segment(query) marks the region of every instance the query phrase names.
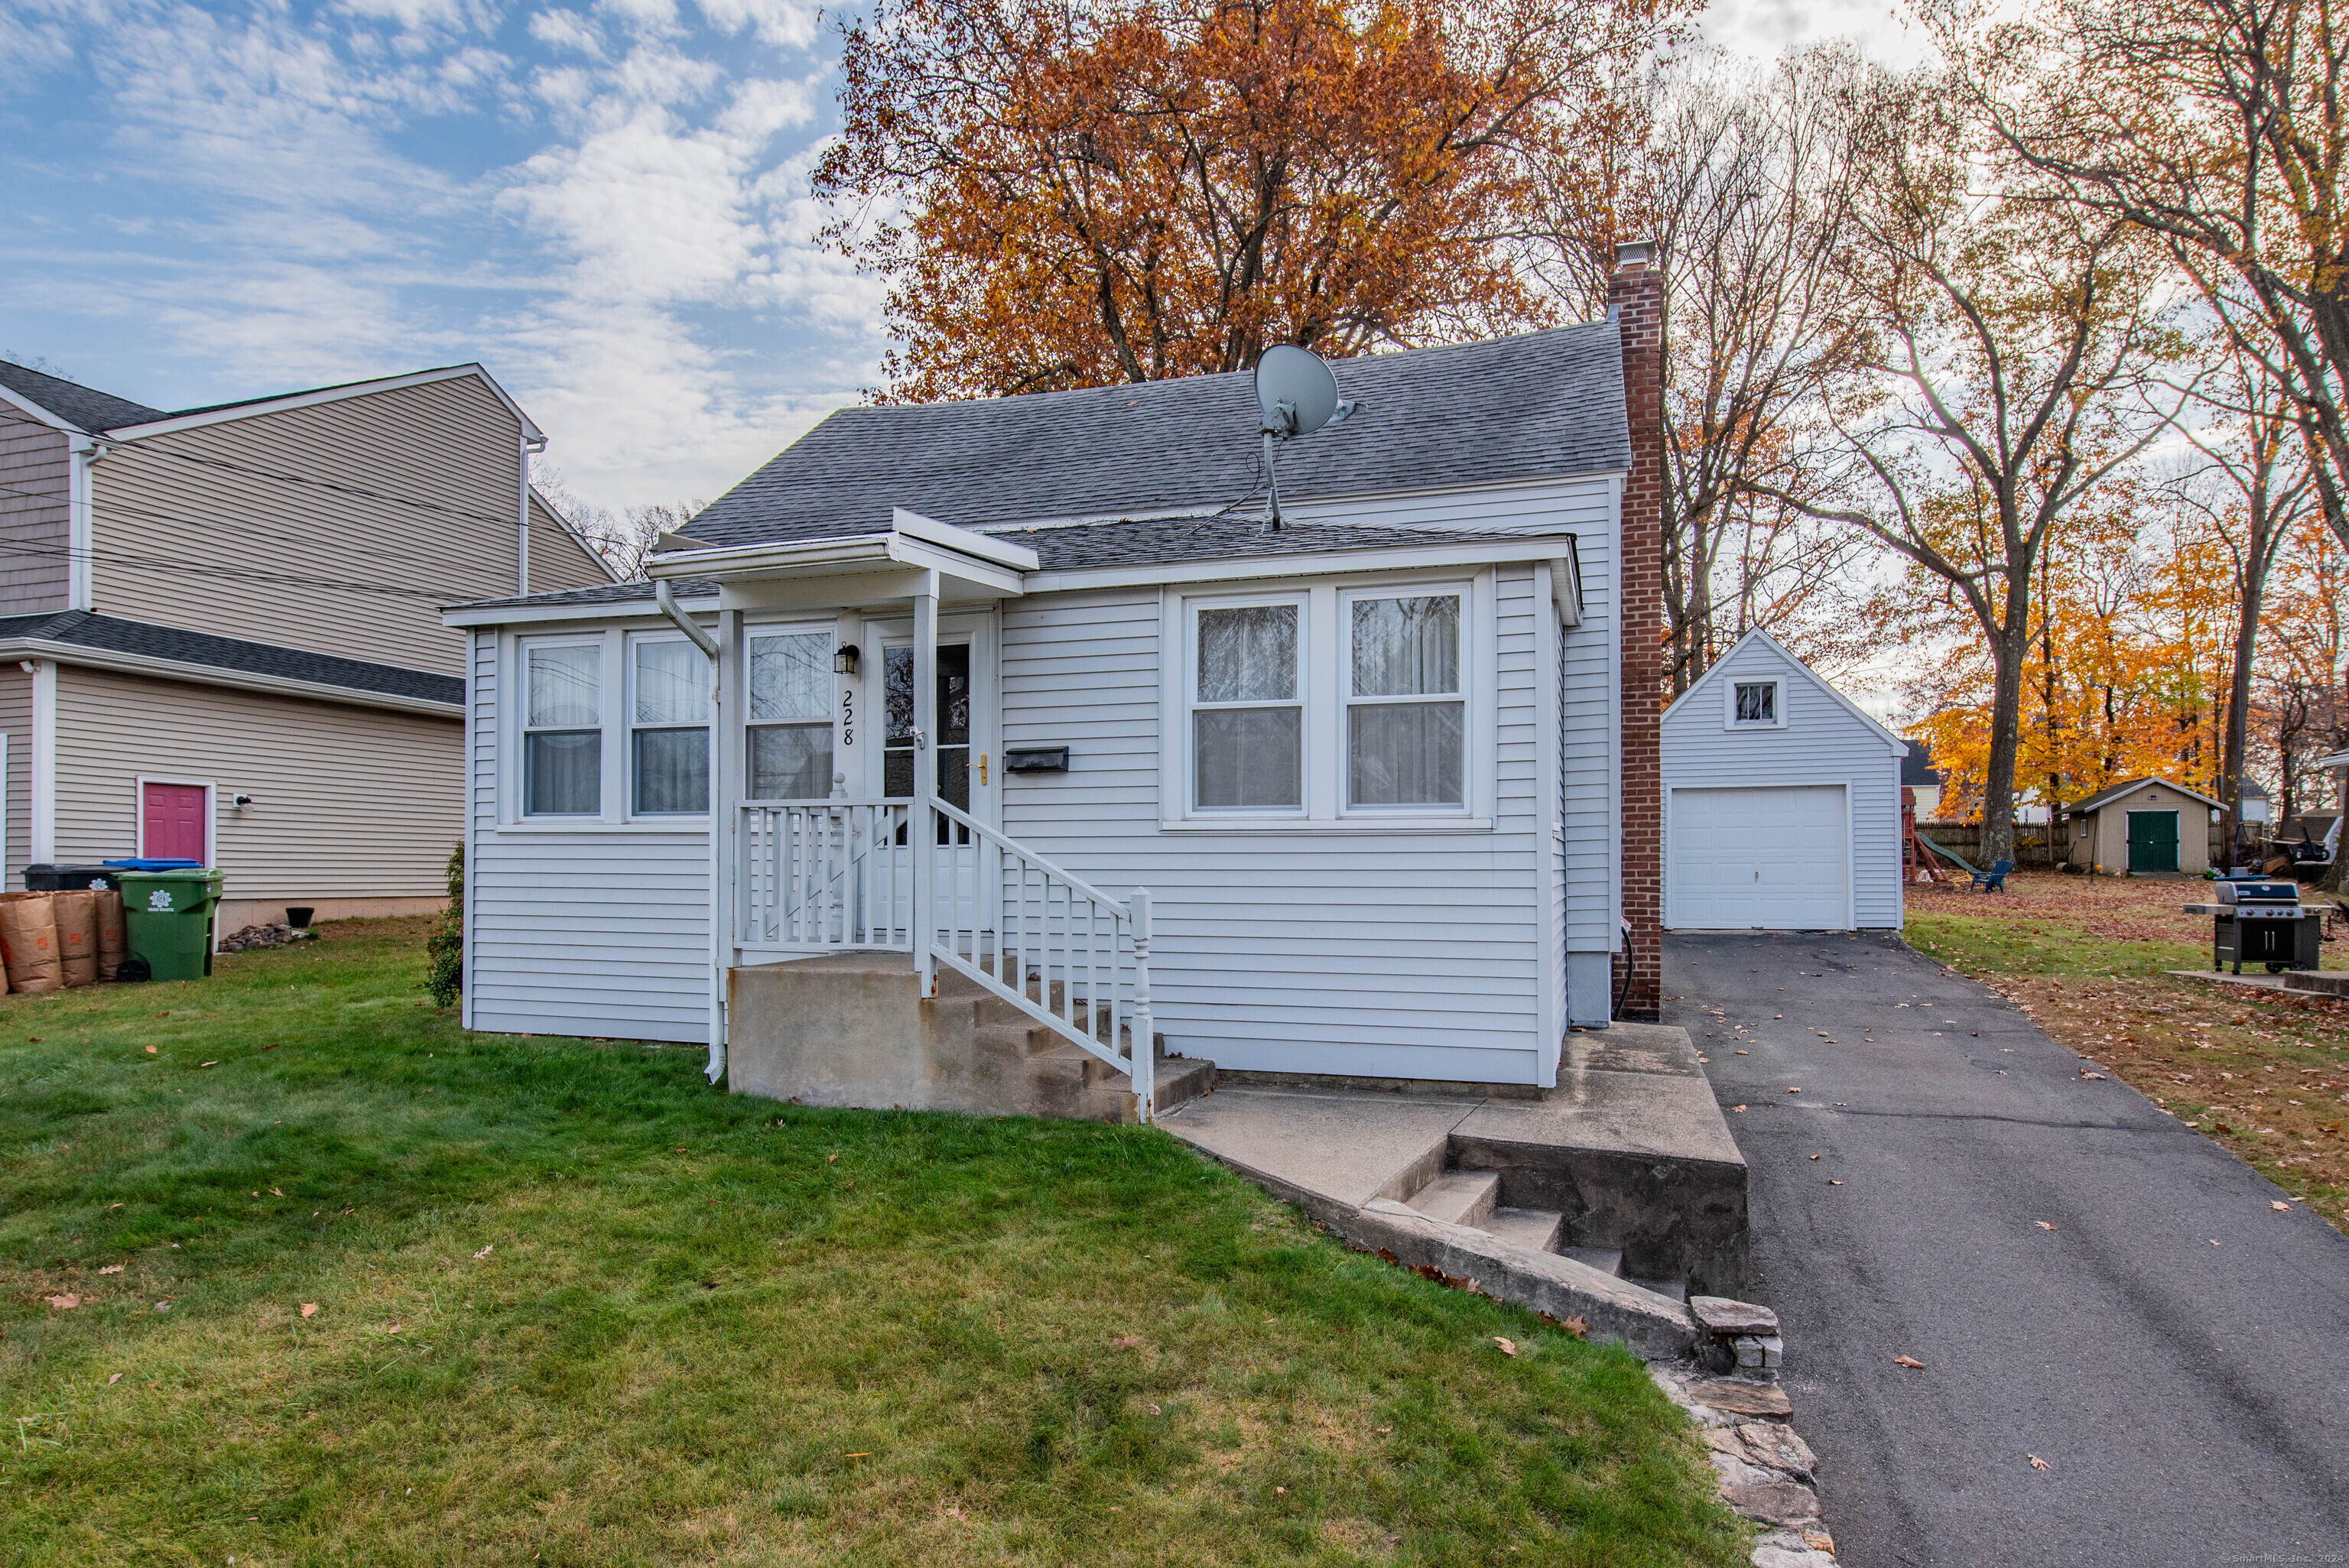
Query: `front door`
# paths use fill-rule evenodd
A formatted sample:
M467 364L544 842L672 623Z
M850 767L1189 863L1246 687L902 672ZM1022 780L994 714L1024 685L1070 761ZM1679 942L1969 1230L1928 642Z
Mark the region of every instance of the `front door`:
M895 621L867 626L868 645L881 649L882 748L867 756L881 776L869 781L875 793L893 799L910 799L920 758L929 757L936 798L994 828L1000 785L994 742L997 716L997 680L992 617L982 615L941 616L937 650L936 733L920 748L913 743L913 655L909 622ZM968 830L957 827L949 833L942 822L935 830L936 843L955 845L953 860L940 859L941 878L950 875L962 895L953 917L957 927L968 928L980 857ZM911 894L910 862L901 875L907 908Z
M204 785L146 782L142 785L140 855L154 859L182 859L201 864L207 861L209 789Z
M2127 868L2131 872L2176 872L2178 868L2178 813L2175 810L2132 810L2127 815Z

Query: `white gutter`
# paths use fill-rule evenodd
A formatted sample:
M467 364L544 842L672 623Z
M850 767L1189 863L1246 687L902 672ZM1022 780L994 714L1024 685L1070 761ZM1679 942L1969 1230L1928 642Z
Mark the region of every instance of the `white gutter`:
M530 458L534 451L543 451L547 444L545 436L533 434L525 424L518 447L519 494L518 529L518 594L526 595L529 592L530 539L530 511L532 495Z
M719 657L719 644L681 609L675 599L668 581L661 580L656 583L656 603L658 609L713 663Z
M40 661L51 671L57 663L119 673L272 695L454 718L464 716L463 702L445 703L396 694L373 692L331 684L230 670L222 667L86 646L43 638L17 638L0 641L0 660Z
M93 610L92 556L94 546L94 466L106 450L95 438L78 436L72 439L68 476L68 609Z
M535 605L495 604L480 607L460 606L442 613L442 624L460 628L588 621L638 620L657 618L663 614L655 599L642 598ZM720 605L715 595L698 595L678 601L682 608L715 613Z
M52 659L26 661L32 677L31 707L30 810L28 826L28 863L55 862L57 666Z

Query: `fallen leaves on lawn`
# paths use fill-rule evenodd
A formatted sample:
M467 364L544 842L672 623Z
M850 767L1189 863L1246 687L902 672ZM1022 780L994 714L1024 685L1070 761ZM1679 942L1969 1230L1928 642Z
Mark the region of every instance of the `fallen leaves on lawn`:
M2271 1201L2270 1206L2271 1210L2282 1212L2290 1212L2292 1206L2289 1202L2279 1201Z
M97 1272L101 1275L105 1275L123 1273L126 1265L119 1264L102 1266Z
M107 1380L107 1386L110 1387L120 1380L124 1374L119 1371L110 1374Z
M299 1306L299 1315L301 1318L307 1319L315 1316L319 1310L319 1305L316 1303L301 1303Z
M494 1243L486 1244L472 1254L475 1260L479 1261L486 1258L492 1253Z
M1517 1348L1514 1341L1505 1336L1495 1336L1493 1341L1505 1356L1514 1357L1517 1353Z
M1574 1315L1557 1321L1557 1326L1578 1340L1586 1339L1588 1335L1587 1320L1581 1315Z
M210 1060L200 1063L200 1067L204 1068L208 1068L217 1064L217 1059Z
M1895 1365L1910 1369L1924 1369L1925 1363L1905 1355L1899 1355L1892 1358Z
M69 1310L77 1308L82 1304L82 1299L78 1295L67 1293L49 1295L45 1298L49 1306L57 1310Z
M158 1047L151 1044L146 1046L144 1048L146 1054L153 1055L158 1053Z
M1118 1348L1137 1348L1143 1346L1144 1340L1139 1336L1127 1335L1115 1337L1111 1342L1112 1346Z

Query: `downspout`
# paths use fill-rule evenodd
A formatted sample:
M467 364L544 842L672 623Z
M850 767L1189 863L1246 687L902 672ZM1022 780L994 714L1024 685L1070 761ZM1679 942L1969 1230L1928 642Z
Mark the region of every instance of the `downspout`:
M519 484L517 594L526 596L529 593L530 511L531 490L530 474L530 458L533 453L544 451L547 444L547 438L523 435L520 438L518 452Z
M68 477L68 610L94 610L92 557L94 547L94 465L108 450L96 437L77 436L73 438Z
M656 581L655 600L661 612L709 660L710 673L709 748L710 907L708 1060L704 1076L714 1086L725 1073L726 1058L722 985L725 970L723 945L725 928L721 880L722 836L720 830L719 792L723 775L719 740L725 725L721 686L721 644L678 606L668 580Z

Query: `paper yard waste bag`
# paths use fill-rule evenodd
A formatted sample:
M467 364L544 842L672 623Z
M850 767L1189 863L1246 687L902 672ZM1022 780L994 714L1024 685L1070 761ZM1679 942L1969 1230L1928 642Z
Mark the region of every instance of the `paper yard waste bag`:
M96 892L87 890L63 890L52 894L63 982L68 988L94 984L98 978L98 927Z
M0 967L5 967L12 991L47 992L64 988L52 893L27 892L0 894Z
M127 954L127 939L120 892L112 889L94 890L98 925L98 976L102 982L115 979L120 963Z

